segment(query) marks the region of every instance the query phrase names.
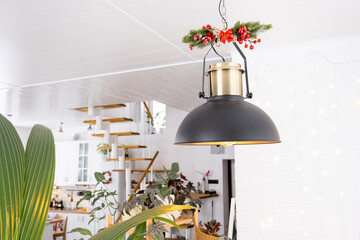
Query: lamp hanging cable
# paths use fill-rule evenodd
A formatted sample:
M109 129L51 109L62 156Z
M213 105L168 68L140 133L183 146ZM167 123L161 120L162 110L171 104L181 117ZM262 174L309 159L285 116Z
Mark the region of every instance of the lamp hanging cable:
M228 24L226 18L226 11L225 0L220 0L218 10L220 15L222 19L223 26L223 30L226 30L228 28Z

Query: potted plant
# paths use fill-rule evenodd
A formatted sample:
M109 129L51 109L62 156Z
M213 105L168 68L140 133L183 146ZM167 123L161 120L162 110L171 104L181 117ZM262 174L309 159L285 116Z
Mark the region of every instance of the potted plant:
M227 237L218 235L217 233L220 229L221 224L215 220L212 220L206 223L205 224L206 229L204 228L198 227L197 229L197 233L199 237L199 240L214 240L219 239L223 237L227 239L228 239Z
M97 150L96 148L97 153L101 155L102 159L102 160L106 160L106 159L108 155L109 152L110 154L111 150L112 149L103 149L100 147L108 147L111 145L103 143L99 143L98 145L97 143Z
M51 130L41 125L35 125L32 129L26 145L25 151L20 138L14 127L4 116L0 114L0 174L1 178L0 191L0 240L36 239L41 239L43 234L47 218L53 188L55 169L55 150L54 139Z
M83 235L91 236L91 239L98 239L107 240L118 239L131 229L135 228L134 232L130 235L128 239L140 239L146 235L151 235L156 239L160 239L164 230L163 226L164 222L169 223L177 227L179 227L172 220L161 218L161 215L177 210L190 209L195 209L191 206L179 206L171 205L165 206L157 205L150 209L146 209L126 220L127 224L121 224L124 222L121 222L105 229L100 229L99 232L94 235L91 231L85 228L78 228L72 229L69 233L77 232ZM89 224L93 221L103 221L109 214L113 217L120 213L124 214L129 211L128 203L119 203L116 199L116 191L109 191L105 184L106 178L104 173L96 172L95 177L98 188L93 191L85 191L83 197L78 201L77 206L83 201L89 201L93 208L91 212ZM146 230L146 220L152 219L152 224L149 228L148 233Z
M192 182L179 172L179 163L173 163L169 172L164 166L166 177L163 177L160 173L155 173L156 181L150 183L146 189L138 191L136 196L130 202L123 204L123 209L126 213L124 218L128 219L145 210L164 205L169 205L173 204L178 205L190 205L194 207L201 207L202 203L200 199L190 194L197 192ZM164 215L161 217L174 220L181 215L181 211L175 211Z

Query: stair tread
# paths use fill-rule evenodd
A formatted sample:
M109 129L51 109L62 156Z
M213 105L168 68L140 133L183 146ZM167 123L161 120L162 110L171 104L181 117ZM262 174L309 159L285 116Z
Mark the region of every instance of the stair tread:
M124 146L118 146L118 148L125 148L130 149L143 148L147 148L146 146L140 145L126 145ZM110 146L102 146L104 147L99 147L99 149L106 149L108 150L113 148Z
M126 105L124 104L113 104L109 105L104 105L94 106L94 108L98 108L102 107L104 109L110 109L119 108L126 107ZM75 110L86 112L88 111L88 107L78 107L80 108L75 108Z
M125 158L125 161L141 161L152 160L152 158ZM118 158L112 159L114 158L109 158L105 160L110 161L117 161L119 160Z
M140 135L140 133L134 132L118 132L114 133L110 133L110 135L115 136L127 136ZM104 134L92 134L92 136L97 137L104 137Z
M122 117L120 118L114 118L104 119L101 121L106 122L113 122L111 123L120 122L129 122L133 121L133 119ZM86 120L82 122L86 124L90 124L94 125L96 124L96 120Z
M138 169L134 169L133 171L132 169L132 173L134 173L145 172L145 171L143 168L142 170ZM125 170L119 169L114 169L111 171L116 172L125 172ZM165 172L165 170L163 169L154 169L153 172ZM150 170L147 172L151 172ZM169 169L168 171L170 171Z

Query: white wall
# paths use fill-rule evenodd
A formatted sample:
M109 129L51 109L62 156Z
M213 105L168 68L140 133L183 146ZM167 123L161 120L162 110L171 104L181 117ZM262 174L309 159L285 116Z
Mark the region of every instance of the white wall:
M31 128L21 127L15 127L16 130L19 135L20 138L24 146L25 149L26 147L27 141L31 131Z
M237 214L238 239L249 240L290 240L304 239L321 240L356 240L360 239L360 145L358 141L360 130L360 35L346 38L290 45L264 50L259 46L255 51L246 51L251 67L250 71L251 87L255 97L251 101L266 111L275 122L281 135L282 143L271 145L235 146ZM235 53L234 58L240 59Z

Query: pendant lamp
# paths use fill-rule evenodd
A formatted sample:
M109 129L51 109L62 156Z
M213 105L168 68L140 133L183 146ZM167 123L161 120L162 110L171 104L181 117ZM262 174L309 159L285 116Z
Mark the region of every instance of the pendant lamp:
M176 145L221 145L225 146L247 144L257 144L280 143L280 137L277 129L271 118L262 110L253 104L246 101L245 98L252 98L252 94L249 89L246 58L238 46L234 41L233 44L243 58L245 66L245 72L239 63L229 62L222 62L210 65L208 71L210 87L210 96L205 98L204 89L205 60L208 53L212 49L218 54L212 45L205 57L203 63L203 77L202 90L199 94L199 97L207 99L207 102L199 106L190 112L181 123L176 135L175 142ZM245 73L246 85L247 92L244 97L242 83L242 74Z

